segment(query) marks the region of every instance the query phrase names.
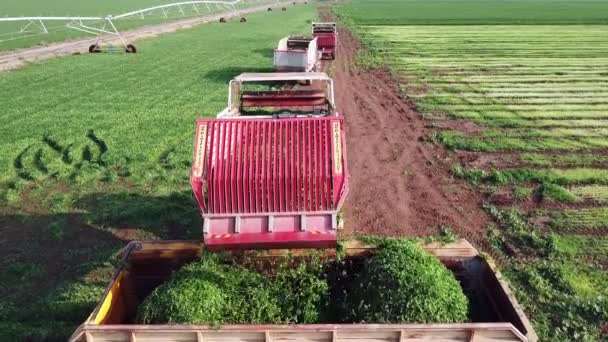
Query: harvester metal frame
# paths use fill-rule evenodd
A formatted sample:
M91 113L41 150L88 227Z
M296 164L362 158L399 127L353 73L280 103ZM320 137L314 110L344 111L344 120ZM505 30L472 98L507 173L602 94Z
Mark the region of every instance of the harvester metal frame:
M229 83L228 104L226 108L217 115L218 118L233 118L237 117L242 118L267 118L270 116L264 115L243 115L241 103L241 92L243 87L243 83L276 82L290 82L295 83L299 82L312 83L318 82L325 83L324 91L327 102L329 113L336 113L334 85L334 81L326 73L320 72L296 72L292 73L244 73L232 79ZM313 114L299 115L301 117L305 117L316 116Z
M320 70L320 64L321 54L318 49L318 41L316 37L293 36L288 36L281 39L278 44L277 48L273 50L273 67L276 72L314 72ZM307 43L305 48L294 48L291 46L294 41L300 44L298 45L304 45L301 43Z

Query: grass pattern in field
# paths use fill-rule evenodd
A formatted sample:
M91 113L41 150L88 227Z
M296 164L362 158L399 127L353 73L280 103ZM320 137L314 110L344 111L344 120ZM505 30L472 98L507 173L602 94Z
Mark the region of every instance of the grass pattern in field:
M608 38L604 25L519 25L507 19L509 11L490 11L486 17L477 11L493 2L477 3L474 10L463 14L455 7L452 19L421 10L417 6L444 12L442 5L451 6L464 1L447 4L440 1L422 2L415 1L402 3L406 11L394 11L384 19L378 19L388 1L374 9L375 2L354 1L354 6L338 7L370 49L370 53L360 58L364 65L386 65L400 77L402 90L414 103L419 111L441 129L434 132L430 139L458 151L474 152L485 166L475 168L466 163L454 167L453 172L490 194L497 192L510 194L516 207L520 202L556 204L570 209L533 211L497 208L491 201L486 207L497 223L499 230L491 230L489 236L499 254L509 258L507 270L543 341L596 341L599 337L599 324L608 318L607 302L600 298L605 289L592 286L591 281L607 279L608 224L605 205L608 201L608 166L605 152L608 148ZM557 7L540 13L534 19L522 14L522 21L528 24L563 23L576 17L574 13L560 18L559 3ZM575 273L569 266L579 262L594 264L591 268ZM565 322L559 313L561 304L568 307L570 316ZM538 6L540 1L532 1L520 6ZM499 5L508 7L518 3L509 1ZM584 291L585 300L573 294ZM578 3L581 11L590 3ZM360 11L364 8L369 9L364 18ZM477 21L492 25L471 25ZM567 286L579 282L588 286ZM557 298L560 305L548 305ZM453 22L466 25L445 25Z
M550 226L558 231L583 230L606 230L608 233L608 208L590 208L592 209L568 210L550 211L549 215L551 218Z
M460 25L485 24L541 24L608 23L608 5L603 0L578 0L574 1L558 0L435 0L373 0L359 1L355 0L340 6L339 14L343 18L353 21L359 25L422 25L431 24L435 25L456 24Z
M2 230L0 268L0 318L0 341L64 341L92 310L112 272L111 258L129 239L199 239L201 232L200 214L192 197L188 178L191 163L195 118L215 116L226 105L229 80L240 73L271 71L272 50L278 40L285 35L307 33L315 16L315 6L297 6L286 12L276 11L250 15L246 24L235 22L208 24L141 42L141 55L110 54L84 55L53 59L0 75L1 110L0 122L0 226Z

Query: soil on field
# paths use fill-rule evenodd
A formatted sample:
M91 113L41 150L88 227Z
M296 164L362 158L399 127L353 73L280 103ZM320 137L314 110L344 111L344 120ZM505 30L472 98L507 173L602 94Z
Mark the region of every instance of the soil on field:
M354 60L360 45L350 32L341 27L339 31L339 41L336 60L325 64L335 81L337 108L345 117L350 188L344 210L345 235L373 235L420 236L437 235L441 226L450 227L460 236L478 244L483 244L485 232L489 219L481 207L482 199L480 195L469 189L465 183L452 178L449 171L452 164L458 161L450 156L445 149L426 140L431 132L425 127L426 121L400 93L398 81L387 71L378 69L363 71L354 66ZM322 10L321 17L329 20L327 10Z

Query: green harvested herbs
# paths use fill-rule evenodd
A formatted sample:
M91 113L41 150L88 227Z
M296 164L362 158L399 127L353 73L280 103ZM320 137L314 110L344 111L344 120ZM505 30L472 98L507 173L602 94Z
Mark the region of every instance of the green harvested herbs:
M409 241L401 240L384 240L371 257L353 257L321 264L317 261L288 263L293 267L281 267L271 277L225 261L216 255L206 255L203 259L185 266L174 274L170 280L156 289L139 307L138 322L146 323L235 324L320 323L349 322L406 323L457 322L467 321L468 301L454 276L436 259Z
M145 324L158 323L188 323L211 324L234 323L265 323L278 322L280 318L280 309L273 297L273 293L269 280L260 274L239 267L235 267L224 264L216 257L208 255L203 259L185 266L173 275L171 280L157 288L143 303L139 308L138 321Z
M348 304L353 321L362 322L387 323L449 323L466 321L468 316L468 300L454 275L442 265L438 259L425 252L419 247L409 242L394 240L386 240L372 257L366 260L361 273L351 284Z

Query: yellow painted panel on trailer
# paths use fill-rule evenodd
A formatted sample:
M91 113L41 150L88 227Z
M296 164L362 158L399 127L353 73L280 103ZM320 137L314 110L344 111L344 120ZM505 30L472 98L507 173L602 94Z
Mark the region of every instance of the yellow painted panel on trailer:
M107 318L110 311L114 302L115 302L119 295L119 291L121 284L121 282L124 276L124 271L119 273L119 274L114 281L103 301L94 319L93 324L103 324Z

